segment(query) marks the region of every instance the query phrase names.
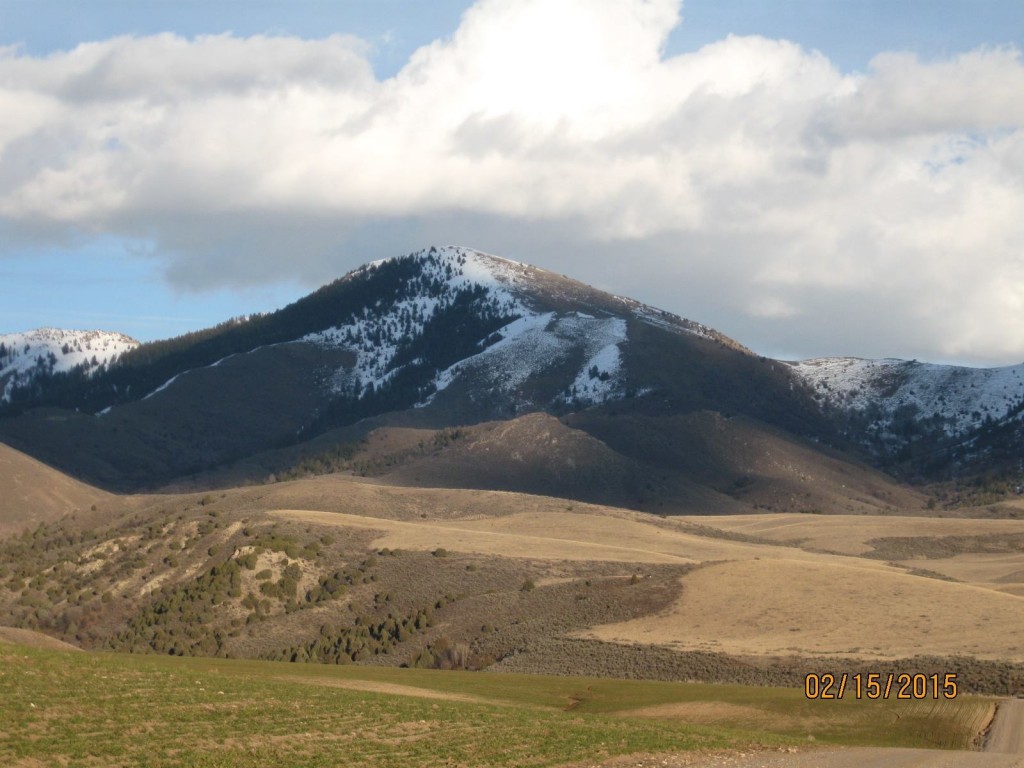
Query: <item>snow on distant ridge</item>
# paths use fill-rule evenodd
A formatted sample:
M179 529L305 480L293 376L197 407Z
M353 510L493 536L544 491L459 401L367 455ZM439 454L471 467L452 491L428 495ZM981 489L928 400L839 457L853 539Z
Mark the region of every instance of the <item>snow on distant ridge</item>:
M956 436L978 426L988 417L998 421L1024 399L1024 365L985 369L923 363L894 359L871 360L843 357L809 359L790 364L796 373L812 387L815 397L821 402L850 411L866 411L876 406L889 414L902 407L915 408L920 418L939 418L947 435Z
M139 345L137 340L120 333L95 330L87 331L50 328L41 328L25 332L0 335L0 401L9 401L12 390L17 386L25 384L38 374L67 371L82 365L87 372L93 373L102 366L109 365L121 355Z

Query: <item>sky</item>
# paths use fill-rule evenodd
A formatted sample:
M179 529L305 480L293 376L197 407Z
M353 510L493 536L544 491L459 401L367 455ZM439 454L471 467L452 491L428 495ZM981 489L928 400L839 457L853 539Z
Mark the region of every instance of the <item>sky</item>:
M761 354L787 359L841 355L902 358L990 366L1024 362L1024 3L1011 0L451 0L221 0L0 0L0 334L44 326L120 331L144 340L170 337L251 312L275 310L367 261L443 244L462 245L544 267L713 326Z

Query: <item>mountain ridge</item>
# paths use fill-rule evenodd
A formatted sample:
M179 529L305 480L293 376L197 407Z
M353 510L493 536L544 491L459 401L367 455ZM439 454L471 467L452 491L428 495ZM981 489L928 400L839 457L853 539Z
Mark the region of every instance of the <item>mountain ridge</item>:
M560 416L596 409L611 419L668 418L677 413L739 414L811 444L832 445L909 478L936 477L966 468L983 472L990 464L1010 473L1009 457L1022 442L1019 414L1024 410L1024 366L1002 373L913 363L828 357L790 363L763 357L710 327L527 264L457 246L443 246L366 264L275 313L232 319L204 331L126 349L105 365L57 370L43 365L29 381L7 386L10 396L0 404L0 438L39 458L106 487L136 488L143 482L162 484L365 423L367 428L348 433L360 440L381 417L394 426L440 428L505 419L538 411ZM979 406L971 399L982 382L987 399ZM637 454L645 464L656 459L646 447ZM616 428L600 427L607 440Z

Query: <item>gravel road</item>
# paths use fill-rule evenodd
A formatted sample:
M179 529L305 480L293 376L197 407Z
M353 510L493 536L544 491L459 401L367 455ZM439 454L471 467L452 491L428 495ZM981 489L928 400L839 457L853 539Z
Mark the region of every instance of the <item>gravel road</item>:
M616 758L601 764L600 768L745 768L1024 768L1024 699L1005 699L1000 702L983 752L911 749L869 748L836 748L737 753L657 755Z
M1019 758L1024 758L1024 699L1015 698L1002 700L999 704L995 718L989 732L985 747L986 753L1015 755Z

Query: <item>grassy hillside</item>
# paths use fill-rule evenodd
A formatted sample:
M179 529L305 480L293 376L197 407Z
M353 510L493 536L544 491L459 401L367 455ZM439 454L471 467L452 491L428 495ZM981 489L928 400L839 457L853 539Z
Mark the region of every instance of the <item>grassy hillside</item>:
M221 660L69 653L0 644L0 723L0 762L12 766L55 764L122 766L394 766L550 766L581 761L600 762L618 755L759 749L776 750L806 743L968 748L992 715L991 701L969 697L942 704L901 702L809 702L800 691L571 678L311 666Z

